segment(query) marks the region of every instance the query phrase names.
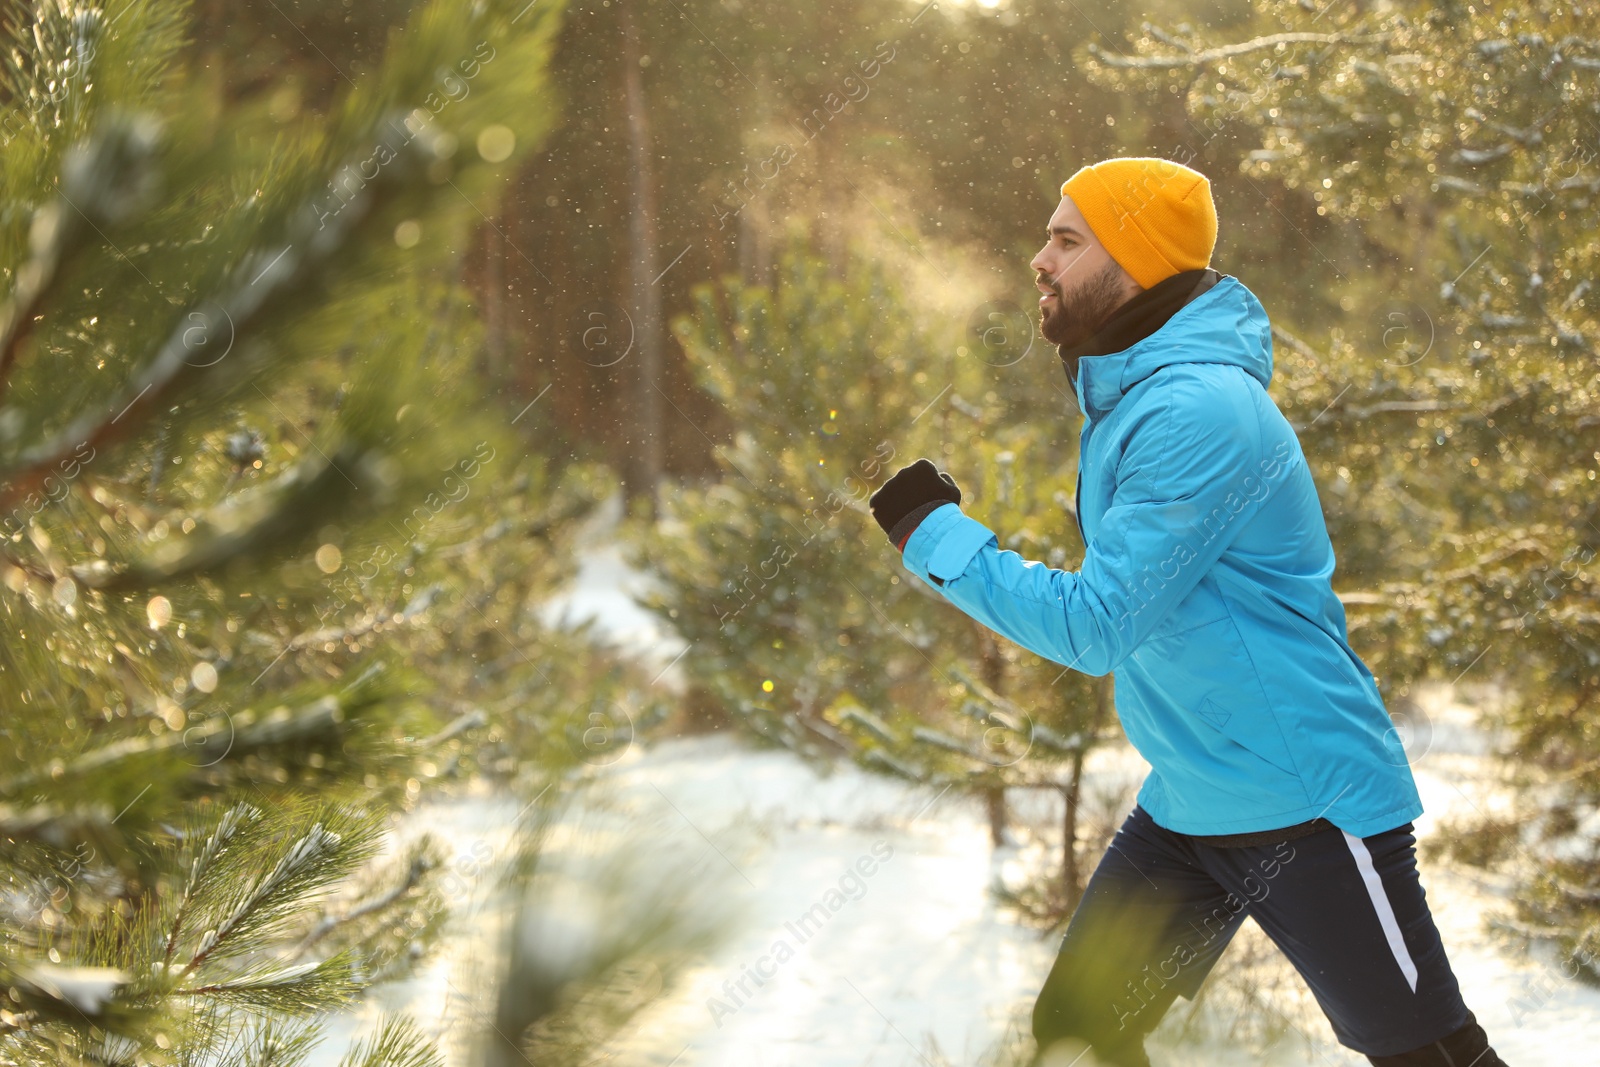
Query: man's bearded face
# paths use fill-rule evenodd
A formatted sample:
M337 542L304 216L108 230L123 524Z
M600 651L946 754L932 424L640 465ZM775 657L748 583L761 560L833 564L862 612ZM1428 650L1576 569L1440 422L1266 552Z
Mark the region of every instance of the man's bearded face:
M1120 270L1114 262L1105 265L1093 273L1074 280L1070 269L1059 281L1041 276L1038 280L1041 287L1051 291L1040 299L1041 333L1047 341L1059 345L1075 345L1094 334L1126 299Z

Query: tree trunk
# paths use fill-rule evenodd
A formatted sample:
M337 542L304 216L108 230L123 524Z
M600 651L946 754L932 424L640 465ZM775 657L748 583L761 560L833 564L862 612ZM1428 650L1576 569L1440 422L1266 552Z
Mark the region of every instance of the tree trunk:
M1095 711L1084 742L1073 755L1069 780L1064 789L1062 888L1068 911L1074 911L1082 895L1084 878L1079 851L1077 846L1083 769L1087 749L1114 711L1114 684L1112 675L1104 675L1095 681Z
M494 223L484 228L485 369L491 382L501 386L506 359L507 331L506 270L506 241L502 235L506 224L506 213L502 207L496 207Z
M1068 784L1063 790L1064 805L1063 834L1062 886L1067 913L1074 911L1081 897L1082 881L1077 844L1079 810L1084 759L1084 751L1081 747L1073 756Z
M657 513L656 491L663 465L659 382L661 304L657 276L655 185L648 107L642 85L638 33L633 17L633 0L618 0L622 37L622 76L628 123L631 186L629 225L633 329L637 344L637 369L634 373L634 411L637 422L628 436L633 443L623 475L628 497L645 495L648 507L647 517L653 520Z
M759 200L753 200L738 215L738 244L739 274L746 285L768 287L773 285L770 240L768 230L769 222Z
M1008 812L1004 785L994 782L984 788L984 796L991 834L992 847L1002 847L1005 843L1004 836L1008 820Z
M995 635L985 627L975 626L978 636L980 676L985 686L998 695L1004 696L1005 663ZM985 787L984 791L993 847L1004 846L1008 817L1005 787L997 771Z

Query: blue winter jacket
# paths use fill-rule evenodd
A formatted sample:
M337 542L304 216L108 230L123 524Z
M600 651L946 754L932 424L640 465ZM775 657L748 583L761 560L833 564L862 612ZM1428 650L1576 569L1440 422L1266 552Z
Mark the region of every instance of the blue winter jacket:
M1152 767L1137 801L1162 827L1188 834L1229 834L1280 828L1321 816L1357 837L1404 825L1423 811L1411 772L1371 673L1348 644L1344 611L1330 584L1335 561L1312 476L1294 431L1267 393L1273 366L1269 319L1253 292L1226 274L1150 335L1121 352L1079 358L1076 389L1085 420L1080 439L1077 516L1087 549L1079 571L1055 570L998 547L996 534L949 503L927 514L904 547L903 564L976 621L1041 656L1095 677L1115 671L1114 702L1127 738Z

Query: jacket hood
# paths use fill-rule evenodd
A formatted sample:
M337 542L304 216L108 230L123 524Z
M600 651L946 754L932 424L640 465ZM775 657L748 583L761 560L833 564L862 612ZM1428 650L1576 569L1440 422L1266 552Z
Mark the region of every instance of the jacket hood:
M1080 357L1075 384L1080 408L1091 420L1108 414L1129 390L1164 366L1181 363L1219 363L1237 365L1259 380L1264 388L1271 382L1273 364L1270 322L1261 303L1245 285L1232 276L1224 275L1216 284L1183 307L1153 333L1120 352Z

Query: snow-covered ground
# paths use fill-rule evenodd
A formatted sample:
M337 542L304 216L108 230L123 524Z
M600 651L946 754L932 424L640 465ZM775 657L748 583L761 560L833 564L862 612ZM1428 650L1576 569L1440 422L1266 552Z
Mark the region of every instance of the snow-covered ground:
M605 771L605 818L636 825L691 864L700 903L726 917L724 939L649 1004L601 1062L683 1067L846 1067L973 1064L1025 1015L1053 957L1053 944L996 908L989 891L997 876L1010 879L1047 858L1027 847L991 848L985 815L973 800L909 787L846 765L821 774L788 753L756 749L732 737L694 737L637 746ZM1568 1065L1600 1048L1600 992L1566 979L1553 955L1504 947L1486 931L1485 916L1505 906L1507 885L1424 858L1423 881L1466 999L1512 1067ZM1249 1063L1361 1065L1367 1060L1339 1046L1298 978L1253 927L1247 927L1209 981L1197 1006L1180 1000L1149 1043L1157 1067L1213 1067ZM487 889L489 866L510 854L519 801L482 795L439 801L413 812L400 833L435 832L456 850L450 885L461 911L440 951L411 980L388 987L359 1013L338 1020L326 1059L383 1010L407 1009L433 1033L457 1033L481 1020L490 986L482 967L497 954L493 924L473 911ZM1416 825L1424 845L1443 820L1492 803L1491 767L1471 713L1440 689L1422 702L1429 729L1414 737L1414 768L1428 811ZM612 548L597 547L588 556L573 588L545 617L598 615L600 626L666 663L681 649L621 592L640 583ZM1094 785L1130 793L1145 768L1125 747L1100 753L1090 769ZM1018 817L1055 824L1050 806L1022 803ZM580 805L564 816L574 826L589 825L597 816Z
M655 683L681 693L685 678L677 662L686 642L663 626L657 617L639 606L633 598L651 587L651 577L629 567L612 535L623 509L620 493L605 501L587 520L578 541L589 546L578 558L578 573L560 594L539 606L539 619L548 627L569 628L592 618L598 632L643 662L663 671Z

